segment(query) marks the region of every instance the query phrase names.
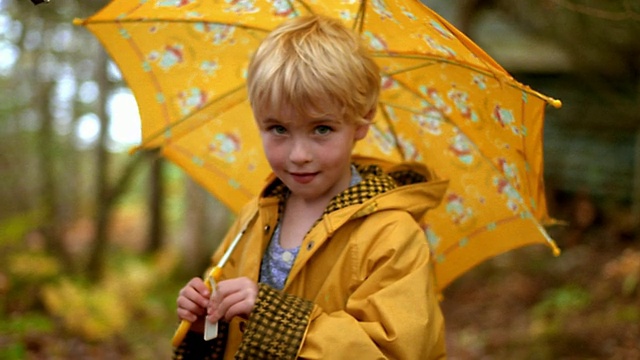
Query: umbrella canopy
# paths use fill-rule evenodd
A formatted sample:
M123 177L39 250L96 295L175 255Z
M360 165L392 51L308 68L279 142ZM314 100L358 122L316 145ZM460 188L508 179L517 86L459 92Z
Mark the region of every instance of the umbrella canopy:
M246 70L252 53L271 30L286 19L311 13L318 13L342 19L346 25L359 32L381 68L382 88L377 116L368 136L357 145L355 152L360 155L395 162L406 160L423 162L435 170L440 177L450 179L450 187L442 205L428 213L422 224L433 251L437 284L440 289L481 261L514 248L542 242L558 251L542 226L550 221L546 206L543 179L542 129L546 104L559 105L559 101L545 97L513 79L502 67L457 29L417 0L334 1L289 1L267 0L242 1L186 0L161 0L145 1L115 0L90 18L76 21L95 34L120 68L138 103L142 122L142 148L161 148L163 155L181 167L233 211L238 211L245 202L258 193L270 170L264 157L245 88Z

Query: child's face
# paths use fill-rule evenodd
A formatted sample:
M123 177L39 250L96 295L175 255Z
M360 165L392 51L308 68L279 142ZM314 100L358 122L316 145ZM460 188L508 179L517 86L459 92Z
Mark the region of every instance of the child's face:
M349 186L351 174L350 166L352 149L356 141L365 137L368 129L368 124L363 125L341 118L334 105L323 108L329 114L319 118L305 117L295 112L292 107L285 104L280 109L259 111L255 114L265 153L272 169L290 190L292 196L299 196L308 201L321 200L326 202Z

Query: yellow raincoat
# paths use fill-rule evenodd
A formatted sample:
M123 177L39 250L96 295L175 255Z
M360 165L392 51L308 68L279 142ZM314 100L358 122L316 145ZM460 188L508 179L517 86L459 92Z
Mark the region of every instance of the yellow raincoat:
M432 175L422 165L380 166L360 163L357 167L363 178L361 182L335 197L305 238L282 291L260 284L256 305L248 319L235 318L229 324L220 323L221 334L217 340L203 342L201 334L190 333L175 351L174 358L211 358L238 359L436 359L445 357L444 334L444 321L436 298L430 265L429 247L423 231L416 221L428 210L438 205L447 187L447 181L432 180ZM221 246L212 259L215 265L244 223L248 223L248 228L223 270L223 279L245 276L258 282L261 260L277 224L283 185L275 179L263 192L263 196L249 203L239 215Z

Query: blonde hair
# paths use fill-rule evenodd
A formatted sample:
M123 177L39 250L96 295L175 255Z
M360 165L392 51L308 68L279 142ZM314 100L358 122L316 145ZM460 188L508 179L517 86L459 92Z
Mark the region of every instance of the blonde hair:
M356 33L346 28L339 20L317 15L293 18L280 25L267 36L254 54L248 69L247 81L249 98L254 113L266 107L278 108L285 104L292 107L299 114L311 116L322 116L328 100L340 109L344 118L349 121L366 122L364 118L371 110L375 111L380 89L380 81L379 68L370 56Z

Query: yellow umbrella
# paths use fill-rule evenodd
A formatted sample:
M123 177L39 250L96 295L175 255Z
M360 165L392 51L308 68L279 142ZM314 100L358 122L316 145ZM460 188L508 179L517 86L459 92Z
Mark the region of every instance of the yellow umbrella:
M452 182L443 204L423 218L423 225L433 251L438 287L442 289L457 277L481 261L511 249L530 244L543 243L558 251L542 226L550 221L546 208L543 179L542 128L546 104L560 106L560 102L541 95L515 80L498 64L469 39L441 17L418 1L406 0L347 1L343 0L304 1L272 0L236 1L202 0L162 0L146 1L114 0L93 16L76 22L86 27L96 35L118 65L137 100L142 121L142 148L161 148L163 155L180 166L234 212L258 192L269 172L245 91L245 73L252 52L269 31L286 19L311 13L319 13L339 18L362 35L380 66L383 78L378 115L368 137L357 145L356 154L390 161L413 160L425 163Z

